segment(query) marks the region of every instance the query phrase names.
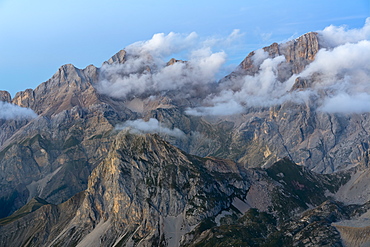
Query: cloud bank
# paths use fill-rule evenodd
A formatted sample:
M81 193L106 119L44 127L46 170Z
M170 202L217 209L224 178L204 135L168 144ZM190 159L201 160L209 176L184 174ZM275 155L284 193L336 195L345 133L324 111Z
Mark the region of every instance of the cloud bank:
M321 111L331 113L361 113L370 112L370 95L367 93L361 93L350 95L345 93L341 93L336 95L335 96L326 98L323 105L318 109Z
M124 124L116 126L116 129L121 130L125 129L129 129L131 133L156 133L160 135L166 135L181 138L185 137L185 134L180 129L176 128L171 129L167 127L160 123L157 119L153 118L150 118L147 122L142 119L140 119L132 121L126 121Z
M314 62L309 65L299 76L307 78L315 77L316 82L313 86L313 89L320 94L324 95L324 100L322 106L318 109L326 112L351 113L355 113L370 112L370 41L363 40L356 43L348 43L338 46L331 50L320 49Z
M254 76L245 76L241 78L232 78L221 86L217 94L210 95L205 101L206 106L186 110L189 115L230 115L244 112L249 107L266 107L281 104L287 101L292 101L298 103L314 103L310 100L314 97L319 111L334 113L357 113L370 112L370 43L369 39L370 33L370 17L362 29L347 30L343 27L337 27L331 26L320 32L322 44L331 44L326 48L321 49L316 55L315 60L304 69L300 74L296 74L286 81L282 82L278 80L278 74L277 70L280 64L285 62L285 56L269 58L267 53L261 49L256 51L252 60L255 66L260 64L258 73ZM312 82L308 88L291 91L297 77L305 79Z
M363 27L359 29L349 29L345 26L341 26L337 27L332 25L327 27L323 30L318 32L322 37L322 41L325 46L334 47L348 43L355 43L363 40L367 40L370 39L370 18L367 18L365 23Z
M14 120L29 119L36 118L37 114L32 110L28 108L19 107L19 106L9 103L0 101L0 119L7 120Z
M101 79L98 86L98 90L102 93L117 98L123 98L139 96L145 94L153 94L173 90L177 90L181 92L181 98L193 96L200 92L207 91L211 83L215 83L219 72L226 61L226 52L220 50L213 53L213 48L222 45L229 45L242 36L239 30L234 30L228 37L222 38L209 38L202 41L195 32L188 35L173 33L166 35L162 33L156 34L149 40L135 43L125 48L127 56L125 63L121 64L104 64L101 69ZM178 55L186 57L186 62L178 61L169 66L167 63L171 56Z
M174 33L164 34L155 34L150 40L134 43L125 49L127 53L126 62L122 64L106 64L101 68L102 74L98 89L102 93L117 98L124 99L130 97L147 96L165 93L174 90L179 98L202 97L202 106L186 109L187 114L196 116L209 115L221 116L244 113L248 107L268 107L290 101L298 103L314 103L319 111L335 113L350 113L369 112L370 84L370 17L361 29L330 26L318 32L321 47L314 60L299 74L294 75L286 81L280 81L279 72L288 63L283 55L272 58L263 49L257 50L252 58L253 64L259 68L258 72L253 76L243 76L226 78L220 83L216 83L218 73L222 70L227 56L225 51L220 50L214 52L215 47L232 44L242 36L239 30L235 30L226 38L209 38L202 41L195 32L187 35ZM183 54L187 54L187 62L178 61L168 65L169 56L176 54ZM297 90L291 90L298 77L309 81L309 86ZM311 102L314 97L316 102Z

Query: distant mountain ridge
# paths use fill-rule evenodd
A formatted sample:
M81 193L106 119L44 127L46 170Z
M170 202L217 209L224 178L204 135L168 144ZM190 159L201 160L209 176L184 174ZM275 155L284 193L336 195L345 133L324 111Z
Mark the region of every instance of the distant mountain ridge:
M307 71L315 62L320 51L332 51L336 49L326 45L319 33L311 32L289 42L272 45L250 53L232 73L217 82L207 81L204 86L185 79L178 89L166 84L158 84L159 90L148 88L120 97L111 95L102 90L102 81L108 78L120 82L124 79L157 81L162 78L177 81L183 77L198 75L194 64L174 59L158 67L152 57L136 57L124 50L119 51L99 68L92 65L79 69L70 64L64 65L47 81L36 88L18 92L13 99L7 91L0 91L0 101L31 109L38 115L34 118L0 119L0 216L5 223L0 220L0 245L25 246L221 246L232 241L234 245L267 246L340 246L344 243L367 243L367 239L356 236L367 227L351 231L345 228L367 213L370 197L366 185L369 180L369 113L341 114L319 110L326 89L319 88L326 74ZM232 112L232 107L224 108L234 114L209 114L205 111L226 103L233 102L239 107L239 112ZM256 92L252 86L270 80L270 88L262 87ZM244 91L252 93L247 100L239 99ZM173 71L184 73L179 77L169 77ZM262 90L276 92L269 99ZM173 135L166 130L177 130L181 135ZM21 207L32 210L19 214ZM363 190L356 188L359 184L364 186ZM349 221L343 226L342 220Z

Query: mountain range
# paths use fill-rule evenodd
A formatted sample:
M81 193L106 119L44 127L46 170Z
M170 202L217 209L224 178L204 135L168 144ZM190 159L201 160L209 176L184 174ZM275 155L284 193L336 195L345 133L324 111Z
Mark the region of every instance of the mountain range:
M0 91L0 107L6 111L0 117L0 246L366 246L370 244L368 234L370 201L369 138L370 126L368 104L370 70L366 61L369 48L369 41L334 43L321 32L312 32L287 42L268 46L250 53L235 70L217 82L212 75L222 56L214 53L207 58L185 61L174 59L162 61L142 47L128 47L114 55L99 68L92 65L79 69L70 64L64 65L47 81L35 88L19 92L12 98L8 92ZM358 52L366 58L354 57Z

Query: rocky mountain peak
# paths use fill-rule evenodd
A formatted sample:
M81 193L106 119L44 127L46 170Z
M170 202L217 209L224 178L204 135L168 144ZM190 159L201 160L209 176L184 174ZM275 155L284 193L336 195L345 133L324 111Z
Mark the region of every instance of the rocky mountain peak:
M126 60L126 51L124 50L120 50L119 52L112 56L109 60L104 63L109 64L115 64L113 63L123 64Z
M57 86L61 86L64 84L68 84L69 87L81 87L86 83L90 81L94 77L93 73L92 75L85 73L88 72L93 72L91 69L91 65L86 69L82 70L75 67L75 66L71 64L68 64L61 66L48 82L50 88L51 87Z
M174 58L171 58L167 63L166 65L168 66L172 65L176 63L184 63L186 62L182 60L178 60Z
M17 92L15 96L11 102L19 106L28 108L32 108L33 104L34 106L35 96L34 91L31 89L26 89L25 91Z
M298 74L303 71L303 70L308 64L314 60L316 55L321 47L319 41L318 33L314 32L310 32L305 34L294 40L288 42L280 46L282 51L281 53L285 56L286 60L289 64L293 64L292 69L292 74Z
M294 40L289 41L281 44L275 43L262 49L266 53L267 57L274 58L282 55L285 57L285 61L278 70L279 78L282 81L287 80L291 75L301 73L305 67L314 60L317 53L321 47L319 41L318 33L314 32L310 32L305 34ZM236 72L245 75L249 75L254 76L259 70L260 63L264 60L259 59L256 51L253 51L243 60Z
M29 89L17 93L12 102L20 106L30 108L38 114L44 114L48 115L52 114L56 114L64 110L70 109L75 106L86 106L96 102L98 97L95 88L92 86L99 80L99 69L92 65L87 66L85 69L79 69L71 64L67 64L60 67L56 73L47 81L39 85L35 90Z
M10 103L11 101L11 96L9 92L0 90L0 101L6 102Z

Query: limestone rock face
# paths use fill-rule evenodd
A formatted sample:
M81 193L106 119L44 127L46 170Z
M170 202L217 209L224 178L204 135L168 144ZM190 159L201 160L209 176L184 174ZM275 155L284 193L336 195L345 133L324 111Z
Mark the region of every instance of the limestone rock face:
M281 54L285 56L287 62L292 64L292 74L298 74L303 71L303 70L310 62L314 61L316 55L321 47L319 41L318 34L314 32L309 33L305 34L294 40L281 45Z
M28 107L35 111L40 117L32 120L0 120L0 165L1 169L0 178L0 199L1 217L6 216L22 206L31 198L37 196L42 197L52 203L60 203L68 199L76 193L86 189L88 176L98 163L102 160L108 149L109 143L109 135L117 122L122 122L132 113L129 109L97 94L96 90L92 85L98 81L98 69L92 65L82 70L76 68L72 65L63 65L53 77L39 86L34 90L28 89L17 94L11 102L22 107Z
M267 53L269 58L274 58L283 55L285 58L285 62L280 65L279 72L279 79L282 81L286 80L294 74L299 74L310 62L314 61L315 57L317 53L321 47L319 43L319 39L318 34L314 32L309 33L305 34L298 38L289 42L280 44L275 43L267 47L263 47L263 51ZM234 75L239 74L254 75L258 72L260 64L255 60L256 52L251 52L242 62Z

